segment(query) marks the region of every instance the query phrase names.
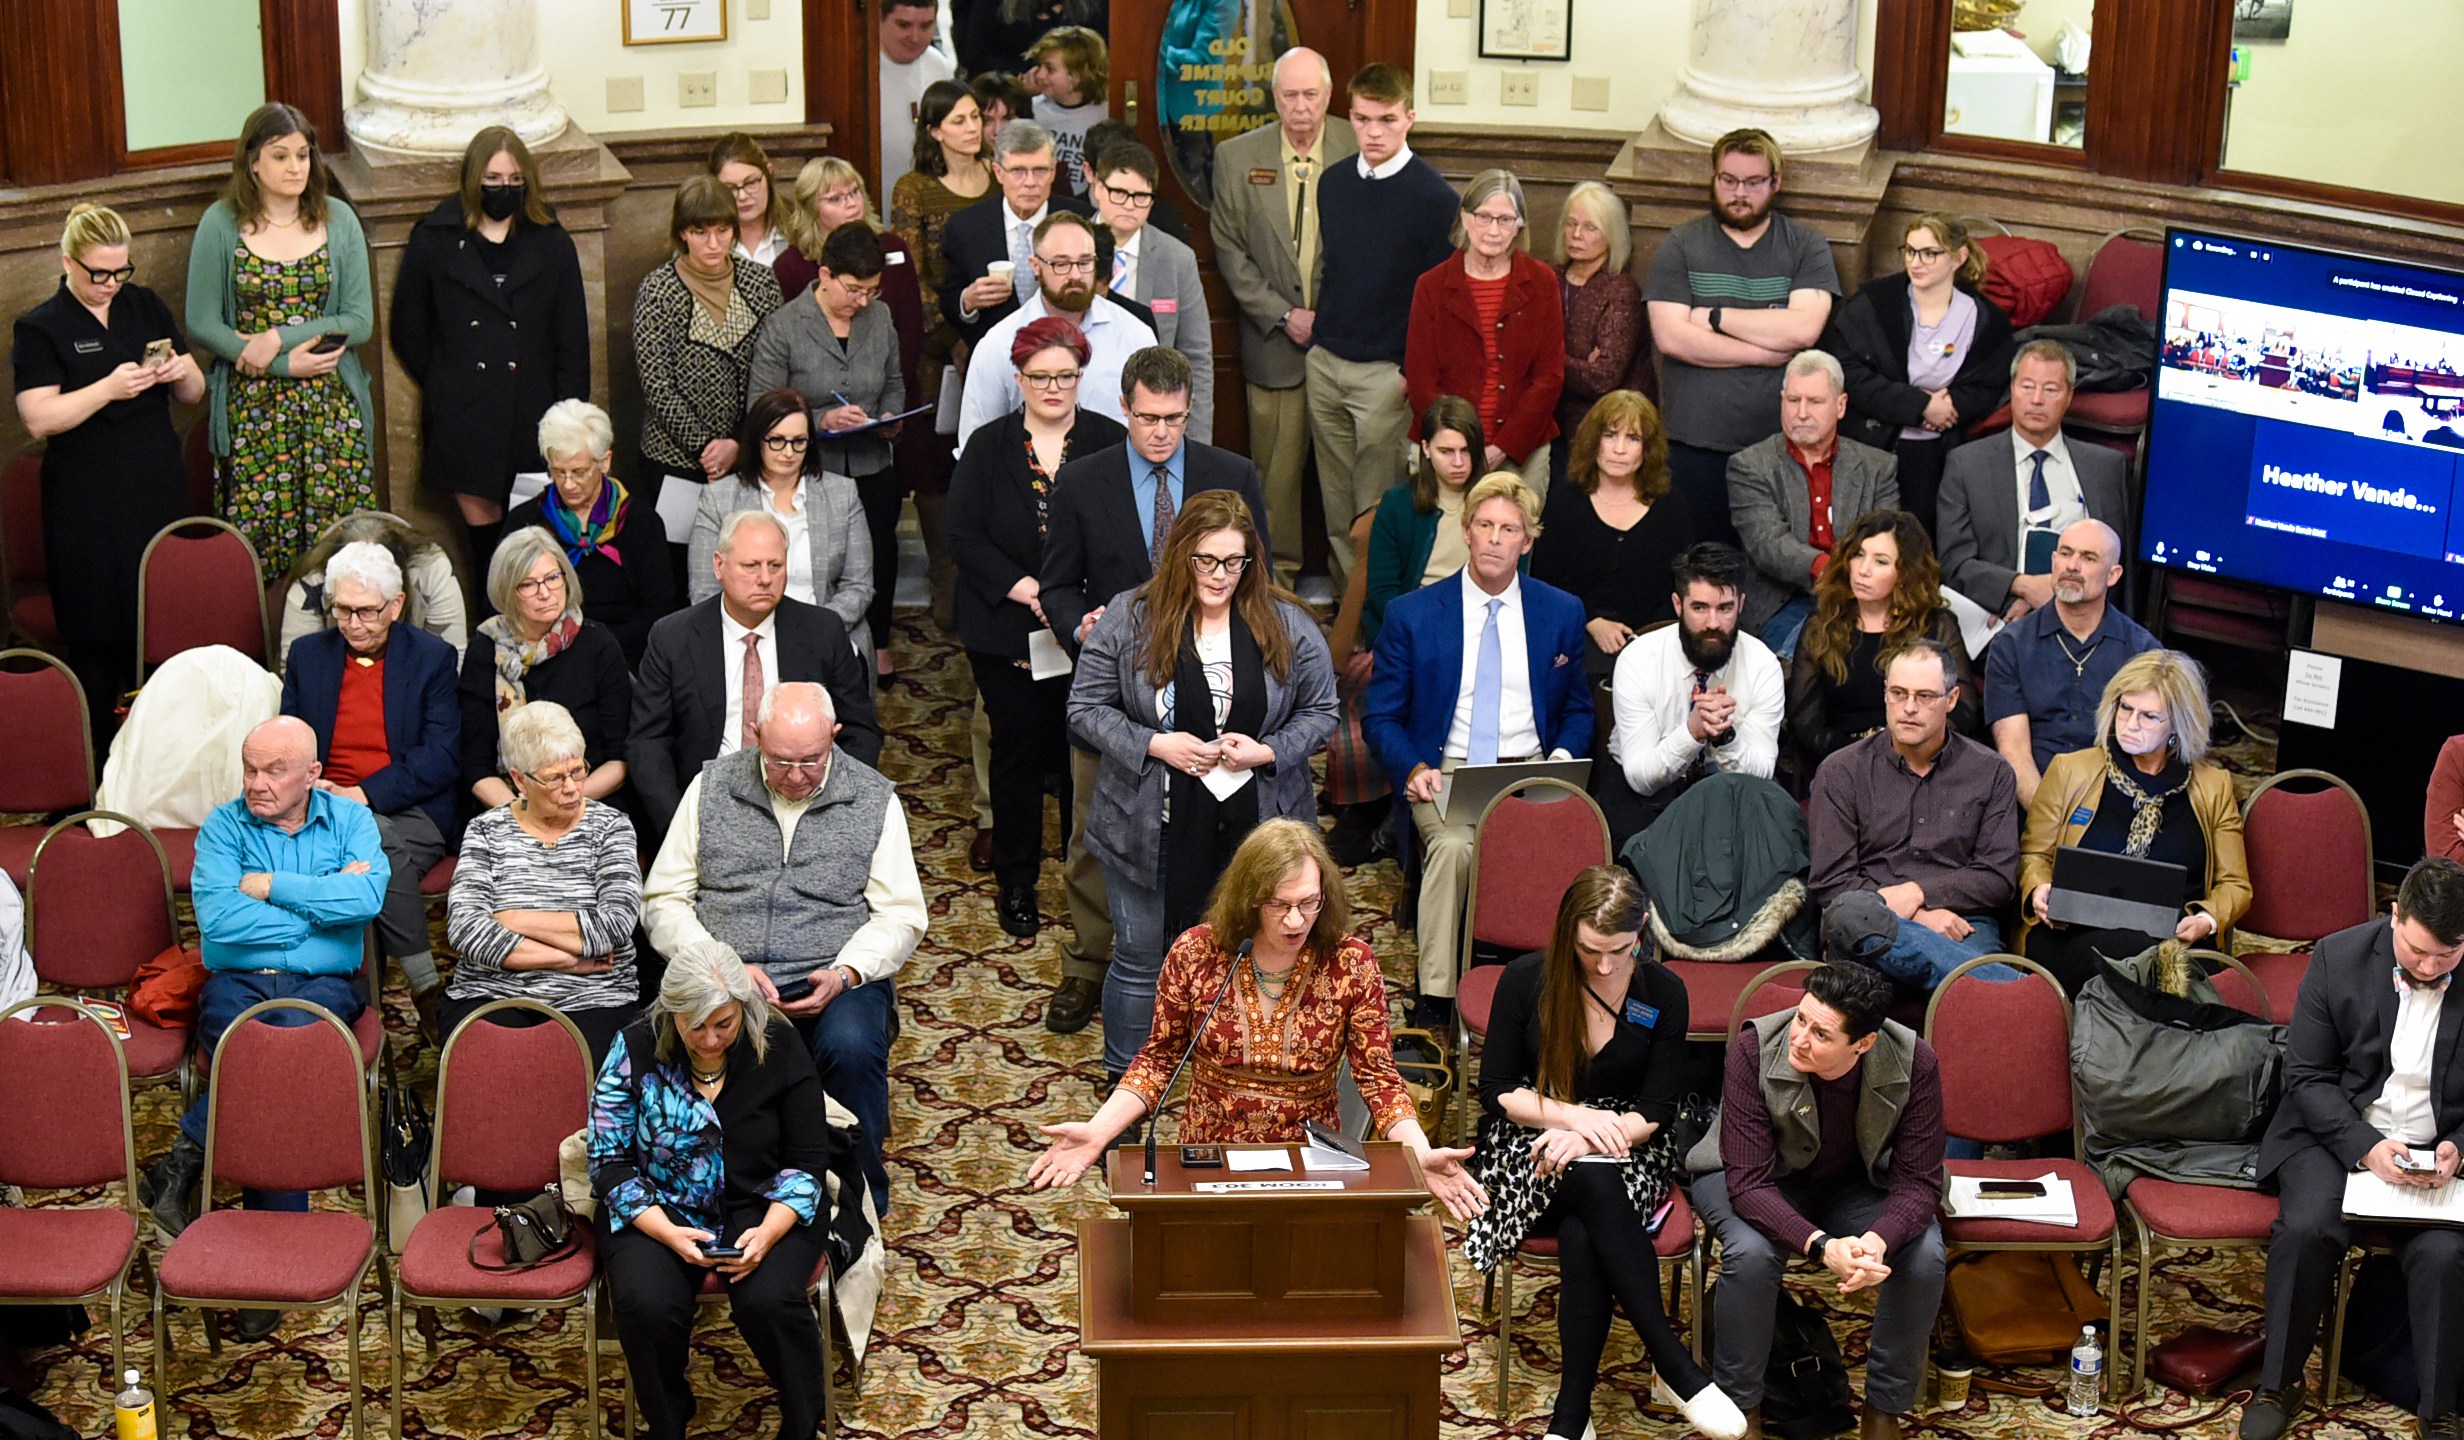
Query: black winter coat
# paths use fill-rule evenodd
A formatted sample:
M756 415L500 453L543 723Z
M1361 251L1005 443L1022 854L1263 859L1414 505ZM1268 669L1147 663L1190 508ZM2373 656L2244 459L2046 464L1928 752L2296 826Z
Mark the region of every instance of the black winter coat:
M404 252L391 317L391 347L407 372L422 385L422 483L436 489L505 502L514 473L544 469L535 431L541 415L560 399L590 397L590 342L582 279L575 246L561 226L516 222L505 243L507 271L500 289L482 253L476 232L465 227L460 199L449 197L413 228Z
M1908 278L1902 273L1873 279L1835 310L1821 345L1842 364L1850 406L1840 434L1886 452L1893 450L1901 429L1922 423L1928 393L1908 383L1907 353L1912 327ZM1957 288L1977 302L1978 314L1971 348L1948 390L1958 413L1957 425L1943 437L1955 445L1973 425L1998 409L2007 391L2014 344L2008 317L1991 300L1963 284Z

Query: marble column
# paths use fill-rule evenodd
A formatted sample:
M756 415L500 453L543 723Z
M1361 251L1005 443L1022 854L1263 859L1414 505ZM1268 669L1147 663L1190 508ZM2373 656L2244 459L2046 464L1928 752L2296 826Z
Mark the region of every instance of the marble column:
M346 110L345 125L353 142L376 156L417 157L458 154L476 131L489 125L507 125L534 147L566 130L569 117L550 91L549 77L541 64L536 0L367 0L368 63L359 80L360 99Z
M1878 129L1878 112L1860 100L1866 80L1857 67L1858 0L1697 0L1689 58L1659 116L1663 129L1679 139L1706 146L1731 129L1751 126L1768 130L1786 151L1798 153L1847 149L1868 141Z

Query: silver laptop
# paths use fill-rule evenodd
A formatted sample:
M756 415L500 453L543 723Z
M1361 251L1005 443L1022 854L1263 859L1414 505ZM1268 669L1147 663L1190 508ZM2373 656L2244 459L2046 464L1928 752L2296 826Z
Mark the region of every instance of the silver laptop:
M2065 845L2057 851L2048 906L2049 917L2060 924L2100 929L2123 929L2161 938L2172 936L2180 919L2188 872L2182 865Z
M1496 796L1517 783L1534 778L1560 779L1580 791L1586 786L1592 762L1587 759L1543 760L1460 766L1442 779L1434 801L1440 820L1450 820L1459 813L1462 823L1475 823Z

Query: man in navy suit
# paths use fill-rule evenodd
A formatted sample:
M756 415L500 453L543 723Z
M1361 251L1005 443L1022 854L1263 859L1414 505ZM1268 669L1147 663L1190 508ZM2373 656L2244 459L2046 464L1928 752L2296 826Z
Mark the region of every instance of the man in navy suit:
M315 732L322 771L315 787L370 808L392 873L376 925L382 948L400 964L423 1028L432 1040L440 989L419 882L450 850L457 823L455 792L460 772L456 657L451 645L402 620L404 578L390 551L373 543L355 542L339 549L327 565L325 598L333 628L300 637L291 647L284 676L281 712L304 720Z
M1364 702L1364 729L1369 745L1408 801L1425 849L1418 925L1420 998L1414 1023L1446 1022L1456 984L1460 929L1472 855L1474 814L1441 817L1434 802L1443 773L1463 763L1582 758L1590 752L1595 712L1584 672L1585 617L1582 602L1565 592L1519 574L1538 532L1538 496L1513 473L1499 473L1477 482L1466 497L1462 514L1469 563L1454 579L1433 583L1389 604Z

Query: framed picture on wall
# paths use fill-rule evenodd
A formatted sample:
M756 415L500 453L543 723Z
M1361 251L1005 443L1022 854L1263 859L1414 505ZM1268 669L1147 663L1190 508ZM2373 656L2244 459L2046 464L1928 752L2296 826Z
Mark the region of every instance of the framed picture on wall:
M1486 58L1569 61L1572 0L1481 0L1479 16L1479 55Z
M2284 40L2289 38L2291 0L2235 0L2233 36L2236 40Z
M727 0L618 0L622 7L623 43L629 46L695 42L724 41L727 37Z

